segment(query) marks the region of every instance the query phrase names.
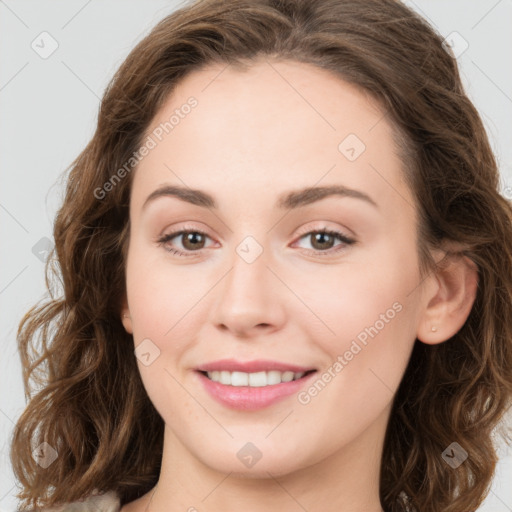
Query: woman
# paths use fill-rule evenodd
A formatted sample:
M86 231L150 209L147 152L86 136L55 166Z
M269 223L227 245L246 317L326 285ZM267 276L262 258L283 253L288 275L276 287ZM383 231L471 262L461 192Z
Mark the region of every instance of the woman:
M46 363L47 375L16 425L11 454L24 506L54 510L159 511L230 510L239 506L252 510L413 511L475 511L486 496L497 461L492 434L510 403L512 388L512 216L510 204L499 194L499 173L481 119L463 91L455 59L443 48L442 39L418 16L396 0L223 1L193 2L165 19L132 51L113 79L102 102L96 134L70 170L65 200L56 220L54 235L65 295L32 309L20 324L19 343L27 384ZM40 358L34 357L31 347L39 331L44 347Z

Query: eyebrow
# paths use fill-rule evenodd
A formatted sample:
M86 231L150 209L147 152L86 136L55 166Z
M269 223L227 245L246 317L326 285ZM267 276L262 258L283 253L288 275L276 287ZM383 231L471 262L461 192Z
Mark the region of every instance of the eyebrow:
M364 201L378 209L377 203L368 195L364 192L346 187L342 185L331 185L333 186L313 187L307 187L302 189L291 191L281 195L278 199L277 204L277 208L290 210L305 206L331 196L338 196L356 198ZM204 191L176 185L164 185L151 193L146 199L142 208L144 209L150 202L160 197L175 197L191 204L211 209L218 209L218 205L213 197Z

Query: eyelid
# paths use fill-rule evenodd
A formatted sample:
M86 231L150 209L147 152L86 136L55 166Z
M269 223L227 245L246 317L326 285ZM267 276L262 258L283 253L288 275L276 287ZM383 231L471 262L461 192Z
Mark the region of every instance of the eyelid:
M321 225L312 226L308 224L300 228L298 232L297 237L298 238L305 234L313 232L326 231L334 231L338 232L348 239L352 239L355 241L356 238L354 233L350 230L346 228L342 228L338 226L329 225L329 223L324 221L319 224Z

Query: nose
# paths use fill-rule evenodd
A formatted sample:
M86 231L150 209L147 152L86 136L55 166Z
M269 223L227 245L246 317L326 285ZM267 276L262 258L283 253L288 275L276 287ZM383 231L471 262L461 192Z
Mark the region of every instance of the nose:
M231 268L216 288L217 292L212 312L212 320L217 329L228 332L239 338L252 338L263 335L267 335L282 328L285 318L284 298L285 288L280 281L276 278L274 269L270 270L267 265L268 261L265 250L253 261L243 257L235 251Z

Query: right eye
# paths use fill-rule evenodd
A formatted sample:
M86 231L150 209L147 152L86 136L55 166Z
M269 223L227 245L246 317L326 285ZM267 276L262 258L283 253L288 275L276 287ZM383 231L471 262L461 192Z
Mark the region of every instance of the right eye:
M188 254L191 253L196 253L205 247L201 246L204 244L206 238L209 238L207 234L198 230L183 230L185 229L169 233L164 235L157 240L158 244L162 246L167 251L182 257L194 256L197 254ZM181 241L182 248L175 248L168 245L172 240L181 237ZM202 245L199 247L196 245Z

